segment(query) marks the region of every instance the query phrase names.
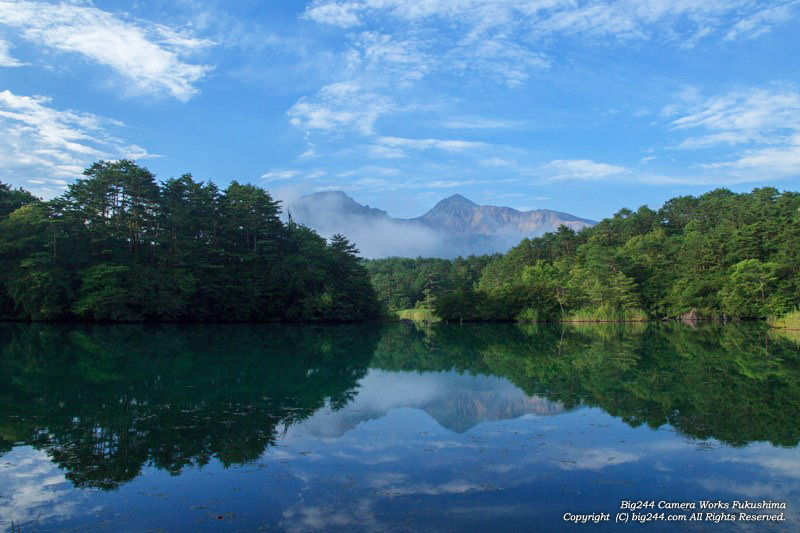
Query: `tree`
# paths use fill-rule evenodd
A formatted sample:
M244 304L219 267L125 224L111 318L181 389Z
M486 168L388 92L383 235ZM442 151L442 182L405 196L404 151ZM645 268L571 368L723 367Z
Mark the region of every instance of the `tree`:
M26 193L0 186L0 207L17 208L0 218L0 312L2 316L42 320L65 318L111 321L172 320L364 320L378 316L380 305L355 249L344 237L338 236L329 244L309 228L279 221L279 204L263 188L234 181L222 192L212 183L196 182L189 173L158 185L153 174L129 160L114 162L101 161L91 165L63 196L48 202L35 201Z
M38 203L40 200L30 193L22 189L13 189L8 185L0 182L0 220L6 217L18 208L28 204Z
M731 316L752 318L765 317L772 314L785 312L789 309L774 309L770 304L773 298L772 291L777 282L775 274L777 265L769 262L763 263L757 259L749 259L740 262L733 266L724 287L720 291L720 298L723 310Z

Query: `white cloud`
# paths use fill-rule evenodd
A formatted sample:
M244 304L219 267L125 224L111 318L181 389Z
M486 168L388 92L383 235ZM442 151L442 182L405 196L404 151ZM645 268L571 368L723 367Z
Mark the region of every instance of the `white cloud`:
M436 180L428 182L418 184L420 188L440 189L444 189L467 186L476 183L474 180Z
M789 88L778 89L755 89L730 93L705 100L700 100L690 93L685 97L690 100L684 104L682 116L672 121L672 127L681 130L700 128L714 132L709 134L684 140L679 148L703 148L720 144L738 144L750 142L771 142L786 136L787 132L800 131L800 93ZM680 104L670 107L667 111L674 111L681 108Z
M746 38L754 38L764 33L771 31L773 24L784 22L793 16L792 9L800 2L796 1L790 1L785 4L768 7L749 16L737 22L726 35L724 39L727 41L731 41L742 36Z
M554 160L540 168L546 175L545 181L586 180L596 180L629 172L627 168L619 166L603 163L599 163L589 160Z
M524 124L522 121L506 120L475 116L464 116L460 117L455 117L445 120L438 125L450 129L502 129L518 127Z
M765 443L756 443L748 447L749 454L745 455L739 455L727 452L726 456L721 458L719 462L724 462L755 465L760 469L770 471L773 475L800 480L800 464L790 449L777 448Z
M274 171L270 171L266 173L262 174L261 179L268 182L285 180L293 178L301 173L299 170L278 170Z
M385 147L397 149L406 149L421 150L436 149L454 152L459 152L471 149L476 149L486 147L486 143L480 142L459 140L423 139L414 139L386 136L377 138L377 144Z
M470 72L480 77L489 77L510 87L518 87L531 77L532 73L546 69L550 66L550 61L544 53L532 50L510 39L500 36L481 40L466 46L457 47L447 54L448 62L457 70L463 72Z
M482 166L491 167L512 167L516 166L516 162L497 157L490 157L492 158L481 159L479 162Z
M363 167L358 172L374 173L386 176L396 175L400 174L400 170L395 168L389 167L385 167L370 165Z
M782 22L789 18L797 2L734 0L708 0L701 2L690 0L631 0L580 2L569 0L448 0L409 2L402 0L317 0L309 6L303 16L318 23L347 28L364 24L369 20L393 19L420 25L427 19L465 26L466 40L479 40L492 33L499 34L515 30L544 34L580 35L598 38L612 37L620 40L657 38L683 45L701 39L721 29L725 32L725 39L730 40L742 35L751 37L767 31L771 24Z
M305 179L315 179L323 176L327 174L327 172L320 169L317 169L310 172L306 175L305 174Z
M343 27L344 28L355 26L360 24L360 20L357 14L361 7L358 2L337 3L339 2L327 3L316 2L313 6L309 7L302 16L319 23Z
M563 2L534 23L536 30L548 33L575 34L599 38L609 37L621 40L642 39L655 39L676 44L681 47L691 47L699 40L712 34L721 29L731 28L724 38L731 40L746 30L733 31L737 26L754 17L761 22L750 22L751 26L768 24L787 16L791 6L785 5L782 10L770 13L772 6L781 6L779 1L757 3L746 0L708 0L701 2L686 0L624 0L613 2L601 2L583 3Z
M645 184L656 185L678 185L724 187L728 187L732 185L750 183L769 182L774 180L777 176L750 172L736 172L728 170L723 172L724 167L713 168L705 165L700 165L701 170L688 171L682 174L643 174L638 176L638 181Z
M309 148L304 152L297 157L300 159L307 159L312 158L317 156L316 149L316 148L313 144L309 143Z
M771 177L782 177L796 175L800 175L800 133L793 137L792 141L783 146L760 148L748 150L735 160L701 164L704 169L728 169L734 171L746 171L748 179L754 181L767 180Z
M291 122L307 132L349 130L373 135L375 120L384 113L409 111L381 94L393 94L399 89L413 87L432 74L455 75L469 84L500 83L512 88L519 87L551 65L553 60L548 54L553 37L581 38L597 42L645 40L686 48L706 39L732 39L739 35L753 36L770 25L788 19L795 11L794 2L785 5L777 0L759 3L748 0L633 0L577 2L570 0L432 0L413 2L402 0L313 0L300 17L315 23L342 28L346 46L339 83L327 86L316 95L299 100L290 111ZM444 128L500 128L518 125L507 121L468 118L445 121ZM399 158L405 155L403 150L384 144L368 148L371 155L383 158ZM343 94L332 91L336 87L349 89Z
M313 97L304 97L290 108L288 112L291 124L308 133L314 130L326 132L336 132L353 131L366 135L373 133L373 125L380 116L394 111L395 107L391 100L368 90L354 82L341 82L324 87Z
M393 182L389 180L381 178L364 177L356 180L351 183L351 188L355 190L362 189L383 189L392 188Z
M379 83L386 84L401 84L409 87L413 82L422 78L435 67L436 61L433 56L422 49L430 45L423 40L417 39L396 39L391 36L375 32L364 32L351 37L350 49L347 55L348 68L357 72L358 76L369 80L371 84Z
M186 101L198 91L194 85L208 73L210 66L186 63L186 56L212 43L162 25L141 21L124 21L112 14L93 7L70 4L55 5L35 2L18 2L0 1L0 23L19 30L22 37L36 45L70 53L77 53L92 61L111 68L123 77L132 81L138 91L153 94L165 92L181 101Z
M676 148L694 150L723 146L740 146L739 151L730 154L727 160L701 163L699 167L712 172L723 172L724 176L712 176L711 180L727 179L734 182L776 179L800 174L800 92L794 88L781 86L776 88L739 91L703 100L695 93L690 91L683 95L683 102L665 108L665 112L682 114L670 124L675 131L692 130L702 130L702 134L689 137L678 144Z
M80 176L84 168L97 159L136 158L153 157L142 147L128 143L112 134L114 130L124 127L122 123L95 115L70 110L62 111L49 106L50 99L39 96L20 96L6 90L0 92L0 172L4 173L3 180L21 186L20 179L26 179L34 185L30 190L48 197L57 195L70 180Z
M10 55L9 51L11 47L9 43L1 39L0 40L0 67L19 67L25 64L17 60Z
M346 35L351 44L347 56L349 69L356 69L359 76L369 76L369 79L407 86L436 70L459 74L478 75L471 78L504 83L512 87L520 85L534 72L548 67L550 63L547 57L535 47L528 46L526 36L528 29L515 24L515 12L509 2L495 1L487 3L474 0L461 0L445 2L406 2L379 0L359 0L350 2L318 1L308 7L303 17L319 23L347 28L369 23L381 28L386 27L378 20L383 16L399 20L402 24L393 26L393 36L368 31ZM453 33L440 31L442 19L452 28L459 28Z

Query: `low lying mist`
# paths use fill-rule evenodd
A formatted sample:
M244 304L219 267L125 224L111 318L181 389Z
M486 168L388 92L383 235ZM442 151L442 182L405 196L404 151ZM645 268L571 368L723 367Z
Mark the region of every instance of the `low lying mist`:
M296 215L292 211L295 221L311 227L327 239L337 233L343 234L358 247L361 257L370 258L382 258L394 256L411 257L439 257L447 247L445 240L442 236L421 224L389 219L372 219L360 216L328 216L324 213L310 217Z
M300 196L297 191L286 188L278 196L284 207L283 218L287 219L290 214L292 219L313 229L326 239L338 233L347 237L359 250L362 257L373 259L397 256L402 257L427 257L454 258L461 255L504 252L519 242L524 236L517 231L499 235L478 235L456 236L435 229L418 220L393 219L384 211L359 204L341 191L332 191Z

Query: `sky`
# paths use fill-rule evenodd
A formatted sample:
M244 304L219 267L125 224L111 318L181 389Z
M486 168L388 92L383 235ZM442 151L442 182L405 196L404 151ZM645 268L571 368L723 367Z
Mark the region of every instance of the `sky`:
M58 196L94 161L133 158L162 180L188 173L224 187L232 180L257 184L284 201L320 190L343 190L358 201L402 218L420 215L444 197L459 193L478 203L526 209L548 208L596 219L645 204L655 208L673 196L702 193L722 186L741 193L764 186L800 191L800 0L422 0L200 1L196 0L31 2L0 0L0 180L47 198Z

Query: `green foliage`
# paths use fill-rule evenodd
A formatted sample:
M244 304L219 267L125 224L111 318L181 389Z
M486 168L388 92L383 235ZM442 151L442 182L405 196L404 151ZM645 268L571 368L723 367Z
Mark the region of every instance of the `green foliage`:
M741 317L765 317L770 315L777 295L774 294L774 288L777 281L775 274L777 267L774 263L763 263L757 259L747 259L736 264L731 268L729 276L719 294L723 310L730 315Z
M617 308L607 305L601 305L597 307L582 308L571 312L563 319L569 322L629 322L646 321L648 318L646 313L642 310L638 308Z
M795 330L800 330L800 311L795 310L784 315L778 318L770 318L769 321L770 325L777 328Z
M524 321L577 320L607 321L675 317L696 308L706 317L760 318L780 315L800 306L800 194L763 187L741 195L722 188L697 197L677 197L665 203L657 212L644 206L635 211L623 208L613 216L577 233L565 227L537 238L525 239L505 254L484 258L485 266L462 285L450 283L433 284L434 289L426 297L437 301L434 310L444 320L517 320ZM434 263L437 272L448 272L457 264L441 260L407 259L374 264L369 270L378 293L386 291L386 301L407 306L422 299L421 294L404 292L406 287L417 286ZM416 277L391 276L387 271L416 273ZM402 300L392 299L394 294L402 294Z
M113 265L103 263L91 267L80 272L81 286L72 309L78 315L97 320L139 320L143 317L134 309L139 306L132 299L129 288L130 268L125 266Z
M413 309L397 310L397 317L402 320L411 320L417 322L437 322L440 320L431 309L425 308L417 308Z
M381 309L367 272L356 257L357 251L343 236L335 236L330 243L306 227L281 223L279 204L262 188L234 181L222 192L212 183L197 182L188 174L158 185L152 173L131 161L97 162L84 171L85 178L70 186L62 197L42 203L26 193L0 184L0 316L36 320L74 318L96 321L192 320L246 321L304 320L313 321L353 321L378 317Z
M33 320L49 320L61 318L68 312L69 303L73 295L71 277L71 273L65 269L36 257L23 259L19 266L6 275L6 289L8 297L13 301L14 309L12 316L18 318L29 318Z
M440 295L435 304L434 311L437 316L444 320L462 321L463 320L471 321L483 319L480 310L484 308L485 296L482 292L477 292L469 288L465 289L454 290Z
M461 257L451 261L443 259L427 258L410 259L406 258L392 258L376 260L369 260L362 262L369 272L377 298L386 309L392 311L419 307L432 308L436 305L435 300L451 290L464 291L472 288L486 266L495 256L470 256L465 258Z
M0 220L5 218L17 209L25 205L38 203L39 199L34 196L30 193L21 189L12 189L6 184L0 182Z

